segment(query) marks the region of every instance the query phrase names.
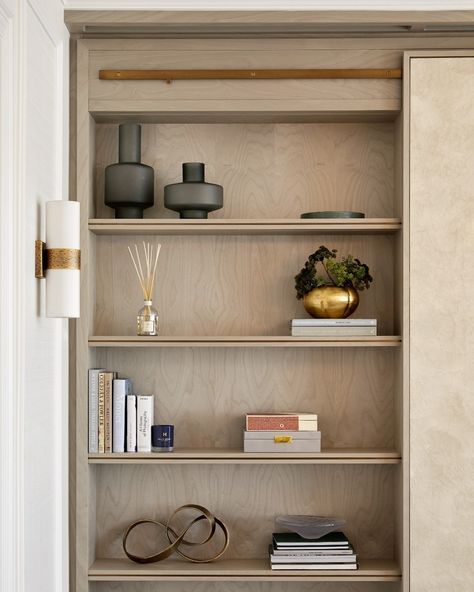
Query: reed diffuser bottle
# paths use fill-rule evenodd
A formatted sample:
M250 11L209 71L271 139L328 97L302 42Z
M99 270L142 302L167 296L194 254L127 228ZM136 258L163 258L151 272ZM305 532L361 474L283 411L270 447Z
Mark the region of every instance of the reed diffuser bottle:
M153 293L157 263L162 244L155 246L148 243L143 243L144 264L142 264L138 247L134 244L135 256L129 246L128 249L143 293L144 301L143 307L138 311L137 318L137 335L142 336L154 336L158 335L158 312L153 306Z

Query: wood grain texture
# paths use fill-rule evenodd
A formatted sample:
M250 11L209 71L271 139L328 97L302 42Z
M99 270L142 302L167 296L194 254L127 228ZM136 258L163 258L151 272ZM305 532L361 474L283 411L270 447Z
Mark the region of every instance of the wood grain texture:
M118 45L116 40L110 40L106 46L88 39L86 43L90 49L89 80L94 81L101 69L117 70L122 68L128 69L158 66L163 69L177 69L185 67L192 69L212 68L221 70L236 68L238 63L245 69L259 68L268 69L280 68L291 69L402 69L402 51L398 48L386 48L378 44L371 44L366 40L355 47L336 45L333 40L302 40L297 42L286 39L271 40L255 39L242 41L226 39L202 40L141 40L134 42L123 40L124 45Z
M241 42L222 39L216 39L211 41L202 40L198 42L194 40L167 40L151 41L138 40L131 44L124 39L124 46L117 46L117 42L111 39L106 48L88 40L87 44L91 49L90 54L89 77L90 83L94 85L101 69L113 70L138 68L158 66L163 69L176 69L185 67L192 69L212 68L221 70L235 68L239 65L244 69L259 68L270 69L275 67L289 69L360 69L402 69L402 53L400 49L386 49L382 47L366 47L346 48L310 43L305 39L295 43L288 40L248 40Z
M245 591L258 592L399 592L399 583L381 582L345 582L337 581L312 583L293 580L289 582L254 582L250 583L238 582L166 582L166 592L241 592ZM90 582L90 592L161 592L164 584L153 582L131 582L124 579L120 582Z
M404 226L408 226L409 202L409 192L404 189L404 156L409 153L409 140L404 128L409 116L405 108L394 122L394 181L395 205L397 213L403 220L402 232L398 233L394 241L395 262L394 266L395 290L394 326L405 338L403 346L394 353L394 374L395 378L394 391L394 433L396 449L401 451L403 459L401 468L395 472L395 530L394 543L395 557L397 562L406 574L409 569L408 558L409 537L408 518L409 514L408 477L409 458L407 437L405 430L408 419L408 389L406 385L409 364L404 365L404 360L408 358L409 338L409 303L408 299L409 281L409 241ZM407 81L404 81L404 97L408 96ZM402 584L408 592L409 577Z
M258 52L245 48L222 50L217 42L213 51L186 49L186 45L172 52L164 50L157 44L154 51L133 50L125 51L91 51L89 74L89 106L92 111L116 110L119 105L123 108L128 103L133 103L133 109L162 111L170 101L174 102L173 111L188 110L185 105L190 99L197 111L236 110L240 100L247 102L246 110L266 111L272 105L278 105L284 100L292 100L291 110L299 111L304 104L308 110L316 110L319 102L339 100L345 103L345 110L362 108L357 101L364 100L374 103L385 101L388 107L391 101L399 104L401 96L401 80L387 80L386 71L399 70L401 55L396 52L373 52L363 51L353 52L345 50L318 52L304 49L294 52L284 51L277 46L262 46ZM223 76L223 72L240 68L256 70L280 68L279 73L299 70L303 73L318 70L360 71L367 70L367 61L379 66L378 70L384 72L384 79L373 80L342 79L306 79L302 75L285 80L257 80L263 76L258 75L251 80L231 80L236 74ZM178 74L172 76L175 80L171 85L147 78L131 83L110 73L122 70L142 72L147 69L151 70L190 71L185 78ZM208 69L220 70L221 74L218 78L193 80L204 67ZM99 103L110 103L106 108ZM109 72L105 81L103 72ZM116 104L115 108L110 105L111 100ZM279 78L274 75L269 78Z
M231 111L222 101L215 101L202 104L191 100L181 101L178 106L175 101L162 101L157 111L156 103L151 101L128 102L104 101L91 101L90 110L95 122L120 124L128 121L153 124L174 123L188 124L209 123L259 123L370 123L393 122L400 113L401 100L379 100L355 99L349 104L346 100L330 99L307 101L301 104L295 104L289 99L271 103L262 103L258 109L248 101L236 101Z
M399 70L401 62L401 52L394 50L329 50L317 51L302 47L291 52L277 43L270 45L260 45L257 51L244 45L230 48L216 40L216 44L198 47L184 43L171 51L159 42L146 48L122 50L124 49L91 50L89 74L89 109L95 112L138 110L142 112L217 111L256 111L265 112L270 110L289 111L329 111L400 110L401 84L399 80L329 80L255 80L231 80L227 79L203 80L181 80L168 84L147 80L141 80L131 84L123 80L101 80L100 71L145 69L191 70L194 74L204 66L222 71L240 67L254 70L271 69L278 65L279 69L308 71L317 68L360 71L371 66L382 71Z
M206 163L206 179L224 185L224 207L211 215L211 219L226 218L299 218L300 214L308 211L336 209L363 211L368 218L394 216L393 173L393 127L391 123L369 124L148 124L142 126L142 162L155 168L155 205L147 210L144 216L158 218L176 218L177 214L163 207L163 185L181 181L181 162L201 161ZM118 129L116 125L101 124L96 126L96 217L113 218L113 210L104 205L104 168L118 160Z
M401 80L389 79L373 80L341 79L299 80L295 79L283 80L186 80L173 81L171 84L149 80L136 81L133 85L126 81L115 80L99 81L92 85L89 106L98 104L102 101L112 101L126 105L127 101L156 102L154 110L160 111L160 101L177 101L176 110L180 110L179 105L188 100L201 103L198 110L206 109L206 104L212 105L214 101L223 102L220 110L232 111L236 101L247 100L249 105L254 104L256 110L268 110L268 102L291 100L298 111L298 102L315 102L319 100L338 100L345 101L349 111L352 103L357 106L356 100L379 101L400 101ZM262 101L267 101L267 105L258 104Z
M394 450L388 449L324 449L319 453L299 453L293 452L271 453L244 453L241 448L232 449L220 448L206 449L194 448L190 449L176 448L170 453L134 453L89 454L89 464L233 464L369 464L397 464L401 462L400 454Z
M89 230L98 235L124 235L171 234L175 235L226 234L248 235L281 234L318 234L330 232L334 234L387 234L396 233L401 230L401 220L397 218L327 219L232 219L214 218L202 220L166 218L154 219L145 218L138 220L116 219L91 219L89 223Z
M97 480L97 557L122 558L121 536L128 523L143 517L165 520L177 506L192 502L204 505L225 522L230 532L230 542L225 559L266 558L275 517L280 514L342 515L347 521L345 532L362 558L391 559L393 551L393 468L389 466L267 466L130 466L104 466L98 467ZM144 527L143 532L131 542L134 548L149 553L152 545L156 543L156 529Z
M197 566L181 560L169 560L153 565L133 565L129 560L115 559L99 559L91 566L89 579L103 581L127 579L173 581L179 580L188 582L205 580L258 582L262 581L294 581L298 582L313 581L397 581L401 575L399 569L394 561L385 559L360 559L358 571L343 570L336 572L329 570L321 570L310 572L293 571L279 572L269 569L268 559L252 559L222 560Z
M409 40L397 36L387 37L345 37L342 43L340 38L332 37L313 38L309 37L296 39L289 36L271 39L262 36L241 39L224 37L210 39L202 38L163 38L159 39L142 36L132 39L124 37L119 39L112 37L106 38L84 38L79 40L89 51L91 61L100 51L107 60L107 51L112 56L122 55L125 60L130 52L139 51L148 52L165 51L172 58L173 53L182 51L193 52L208 52L219 53L238 50L252 52L265 50L287 54L304 55L303 51L312 52L314 62L309 62L318 67L326 66L337 67L347 66L348 60L354 60L360 51L366 55L357 64L367 67L401 67L404 60L404 52L416 50L430 50L435 44L438 49L444 48L451 50L458 48L464 50L474 47L474 39L469 35L444 36L440 35L435 38L421 37L414 37ZM327 52L324 60L319 61L320 52ZM288 63L295 63L290 56ZM388 59L394 60L387 64ZM354 57L350 58L352 52ZM340 56L345 56L345 60Z
M166 592L262 592L399 592L400 583L380 582L346 582L336 581L311 583L291 580L291 582L283 582L279 581L246 583L240 582L166 582ZM124 579L124 581L106 582L90 582L89 587L91 592L161 592L164 584L155 582L131 582Z
M157 417L176 422L178 447L240 448L243 414L248 410L316 409L323 423L323 446L363 448L366 454L375 447L395 450L395 375L394 348L300 349L232 348L88 348L87 337L101 327L134 334L134 320L140 300L129 263L120 250L132 237L94 235L88 231L88 219L98 216L111 220L112 212L103 206L103 168L117 159L117 126L97 125L87 110L99 106L103 115L117 119L121 110L134 118L145 106L155 118L156 103L140 98L141 88L127 100L88 100L89 48L95 48L113 61L129 55L137 61L135 50L161 56L176 68L185 60L206 58L223 64L246 46L239 40L219 40L221 47L203 40L79 41L77 131L77 195L82 204L83 306L77 337L77 471L71 478L78 500L75 522L78 545L76 591L163 590L163 583L93 582L88 586L84 573L97 556L119 556L118 535L123 522L145 512L160 513L180 498L202 496L225 515L229 510L233 529L241 529L243 536L234 537L232 556L246 558L264 556L274 514L288 511L341 512L350 520L350 532L364 557L394 557L398 459L395 465L353 463L309 466L304 464L90 465L87 456L86 379L88 367L106 366L131 376L139 392L156 394ZM387 218L399 214L394 196L394 124L281 124L282 117L313 118L315 105L351 117L374 117L373 108L390 117L400 108L400 92L391 100L391 87L377 87L378 104L370 87L364 89L347 86L343 88L319 87L320 99L314 99L312 89L293 87L281 101L269 102L267 89L260 94L264 100L233 100L236 121L249 116L278 122L240 125L147 125L143 127L144 161L157 167L156 204L146 215L171 218L176 215L162 208L162 185L179 180L181 161L202 160L210 164L207 179L225 184L226 206L214 219L296 219L302 211L318 209L363 209L370 218ZM384 332L392 333L398 289L392 278L396 244L393 236L342 235L335 240L332 232L319 236L156 236L173 253L160 268L158 305L168 334L201 335L270 335L287 334L287 319L305 314L294 297L292 279L310 252L327 240L343 250L347 248L372 264L378 285L363 295L359 316L378 316ZM277 55L312 68L331 60L335 67L349 67L358 60L367 67L397 67L401 60L399 40L348 40L343 52L335 40L281 40ZM304 583L299 579L288 584L251 582L243 575L240 584L203 582L165 583L167 591L233 590L265 592L293 590L335 592L399 592L399 583ZM171 93L160 95L160 109L181 120L228 107L219 100L196 101L183 85L184 99L176 100L176 85ZM265 46L265 40L250 40L246 55L258 52L257 61L274 67L275 47ZM351 112L345 103L349 92L354 109L366 109L365 114ZM260 533L255 541L245 534L256 524ZM260 106L253 114L248 108L252 101ZM218 90L231 97L233 89L224 87Z
M82 32L84 27L97 25L101 27L153 25L170 26L178 26L180 31L192 25L207 29L211 23L214 30L218 30L219 26L224 26L228 35L232 33L232 27L251 33L252 27L259 26L261 31L277 25L281 36L283 30L288 34L304 25L308 26L360 24L391 25L409 24L419 25L440 23L471 24L474 19L474 12L469 10L433 11L361 11L351 10L322 11L316 10L284 11L280 10L240 11L236 10L228 11L132 11L128 10L118 11L113 10L94 11L66 10L65 20L71 32Z
M338 336L332 337L304 337L282 336L166 336L157 336L153 337L124 335L120 336L98 336L94 335L89 337L89 347L94 348L138 348L155 348L159 347L170 348L218 348L254 348L258 347L267 348L318 348L393 347L401 346L401 337L389 335L350 337Z
M474 354L474 311L471 300L474 277L472 258L474 246L474 202L472 198L474 175L468 156L473 153L474 91L474 57L411 57L410 132L411 149L410 154L410 265L411 277L410 300L410 436L411 592L455 590L461 592L472 591L474 584L472 526L474 522L474 401L472 394L472 362ZM447 270L447 281L437 282L436 274L439 269ZM456 546L460 539L468 541L463 549ZM433 534L426 540L427 528Z
M339 249L341 256L350 253L367 263L375 280L369 290L362 292L356 316L360 318L377 318L379 335L391 335L393 328L394 296L393 271L394 267L393 240L390 236L369 236L365 237L320 235L316 238L283 236L195 236L183 237L167 236L153 237L153 241L162 243L154 300L160 316L159 331L161 336L288 336L290 319L307 316L301 301L297 301L294 286L294 276L302 267L308 256L321 245ZM94 335L136 335L136 314L142 303L138 283L126 246L135 243L130 237L97 237L95 316Z
M245 412L297 410L317 413L322 433L322 446L328 448L358 447L391 448L394 442L393 391L394 374L392 348L319 349L256 349L252 348L232 349L227 348L205 349L182 348L178 349L139 349L105 348L97 351L96 363L100 366L119 371L120 375L131 377L135 393L155 394L155 416L158 422L176 424L175 446L187 448L241 448Z

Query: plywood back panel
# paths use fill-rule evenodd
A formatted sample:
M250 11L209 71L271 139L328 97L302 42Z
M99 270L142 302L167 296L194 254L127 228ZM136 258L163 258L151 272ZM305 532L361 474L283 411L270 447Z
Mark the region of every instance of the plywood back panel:
M351 236L337 237L324 235L315 237L275 236L221 236L182 236L138 237L142 240L160 241L162 247L157 272L155 304L160 314L160 335L289 335L289 320L308 316L301 302L296 299L294 276L300 271L309 255L322 245L338 249L341 255L352 254L368 264L375 280L369 290L361 292L356 317L379 319L379 334L392 334L394 301L393 256L393 236ZM95 335L134 335L136 331L136 315L143 302L135 272L126 247L134 244L133 237L97 237L95 327Z
M251 558L266 557L272 533L275 529L274 518L280 514L338 515L347 520L346 533L361 556L367 558L391 558L393 553L393 467L375 466L214 466L158 467L138 466L101 467L98 472L97 515L97 539L96 553L98 557L123 557L121 542L123 530L132 521L145 517L165 521L174 509L185 503L198 503L207 507L225 522L230 532L230 543L226 558ZM136 542L136 548L150 545L157 531L145 531L142 539Z
M156 102L159 111L159 102L172 100L185 101L189 99L206 103L218 99L228 104L230 110L238 99L248 99L256 104L263 99L277 102L289 97L296 102L327 98L351 100L358 99L378 99L401 100L401 80L291 80L277 81L247 80L181 81L172 83L143 81L113 81L99 80L99 69L237 69L374 68L395 68L401 66L401 51L394 49L389 50L345 49L317 49L301 45L290 52L285 41L252 41L249 45L241 42L230 44L224 40L203 41L197 47L195 40L182 40L179 47L174 46L172 41L149 41L147 47L125 50L114 46L102 49L91 49L89 71L89 101L95 105L103 101L127 102L140 100Z
M136 394L155 394L155 422L176 424L176 447L242 447L245 412L311 411L318 414L323 447L391 447L394 443L394 420L393 416L394 396L394 351L384 348L324 349L206 348L154 349L107 349L97 351L97 363L132 378Z
M163 185L182 181L181 163L197 161L206 163L206 177L208 181L221 184L224 188L224 207L210 215L214 218L297 218L305 211L347 209L365 212L367 217L392 217L395 211L393 169L394 131L392 123L325 124L147 124L142 126L142 162L155 168L155 205L144 212L146 217L177 217L176 213L165 209L163 203ZM113 210L104 205L104 168L118 160L118 125L100 124L96 126L96 217L105 218L114 216Z

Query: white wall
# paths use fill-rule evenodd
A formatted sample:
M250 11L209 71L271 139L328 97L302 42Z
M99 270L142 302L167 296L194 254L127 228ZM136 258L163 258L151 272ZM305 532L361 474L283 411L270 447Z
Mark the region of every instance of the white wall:
M34 239L44 238L44 201L67 198L68 133L67 128L67 86L68 36L63 23L63 6L60 0L0 0L0 363L0 590L7 592L65 592L68 588L68 520L67 457L68 451L67 322L44 317L44 283L34 278Z
M474 9L474 0L365 0L361 2L356 0L205 0L64 0L66 9L101 10L139 10L143 9L166 10L294 10L451 10Z

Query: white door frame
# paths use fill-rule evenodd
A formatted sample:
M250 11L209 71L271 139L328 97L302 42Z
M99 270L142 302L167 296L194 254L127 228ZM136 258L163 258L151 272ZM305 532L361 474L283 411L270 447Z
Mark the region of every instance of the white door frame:
M34 519L25 520L25 476L31 469L25 460L26 446L34 446L25 432L25 378L25 353L28 347L28 327L24 326L21 313L27 297L36 299L36 294L26 295L26 275L25 262L34 261L34 244L29 251L25 229L25 209L28 203L25 193L25 157L28 140L25 127L26 109L26 92L36 92L27 86L27 19L36 19L52 42L57 54L57 69L59 117L56 160L58 169L50 172L54 177L58 195L51 195L51 199L67 199L68 121L68 35L63 23L63 5L61 0L0 0L0 590L11 592L25 592L25 575L28 568L25 547L29 536L35 529ZM51 461L55 476L51 484L52 494L57 501L57 510L47 541L54 541L51 551L55 559L54 589L47 592L65 592L68 588L68 475L67 471L68 443L68 346L67 321L55 320L54 337L51 354L59 371L55 387L62 395L54 424L63 426L55 435L55 450L51 450ZM39 574L37 591L45 591Z

